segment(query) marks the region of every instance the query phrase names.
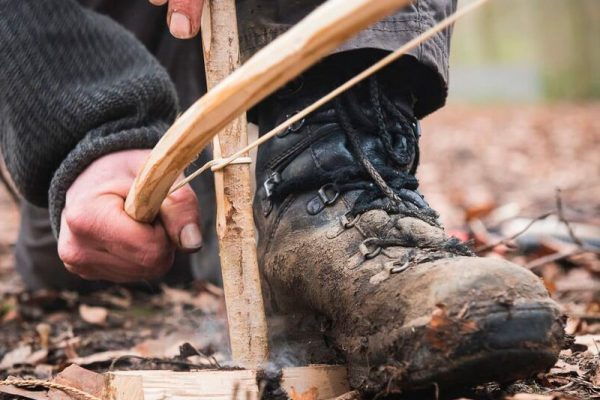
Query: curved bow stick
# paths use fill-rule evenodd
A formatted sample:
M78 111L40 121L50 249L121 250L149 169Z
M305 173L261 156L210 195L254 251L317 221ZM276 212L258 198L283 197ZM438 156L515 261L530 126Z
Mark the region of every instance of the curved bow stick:
M154 148L130 190L125 205L126 212L134 219L149 223L155 219L162 203L176 179L218 132L237 116L253 106L287 82L297 76L359 31L408 4L411 0L328 0L303 20L253 56L250 60L221 82L189 108L173 125Z

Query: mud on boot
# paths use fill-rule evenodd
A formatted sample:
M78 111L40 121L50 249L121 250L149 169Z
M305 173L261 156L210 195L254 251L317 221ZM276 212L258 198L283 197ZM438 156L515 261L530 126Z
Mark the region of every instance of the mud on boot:
M528 270L506 261L475 257L467 247L445 234L436 214L420 195L415 175L418 163L419 124L412 113L414 97L395 88L381 77L374 78L285 131L259 149L255 203L255 218L259 232L259 260L273 311L279 313L312 312L328 320L324 334L348 364L352 385L366 392L399 391L426 387L435 383L441 387L477 384L490 381L509 381L529 376L550 367L556 362L563 340L563 324L560 310L538 278ZM261 131L265 132L325 93L335 81L335 72L324 68L316 73L309 73L273 96L261 108L259 114Z

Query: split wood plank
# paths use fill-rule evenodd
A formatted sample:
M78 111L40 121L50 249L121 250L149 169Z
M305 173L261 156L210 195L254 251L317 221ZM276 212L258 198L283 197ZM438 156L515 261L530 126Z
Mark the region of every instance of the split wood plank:
M258 400L260 389L257 383L257 370L237 370L231 371L215 370L192 372L154 371L123 371L113 372L108 374L117 377L137 377L142 379L143 393L143 400L189 400L193 399L230 400ZM349 391L346 367L341 366L319 365L311 365L303 367L284 368L281 386L287 393L304 393L316 387L318 400L330 399L343 395ZM113 391L120 391L120 382L114 378ZM115 398L115 400L131 400L128 398Z
M110 400L145 400L143 389L143 380L141 376L129 375L105 374L105 392Z
M235 364L248 368L257 368L268 360L268 346L267 325L257 259L255 231L252 210L252 197L250 164L235 164L215 173L215 185L217 204L217 232L219 243L221 266L228 321L232 358ZM205 0L202 25L202 37L205 68L208 90L212 89L240 66L240 57L235 0ZM213 157L218 158L232 154L238 149L247 145L248 141L246 115L242 114L224 128L213 140Z
M130 216L139 221L150 222L154 220L163 201L176 179L212 138L230 122L290 80L294 78L362 29L408 4L411 0L328 0L303 20L257 53L247 62L190 107L173 125L154 148L131 188L124 208Z

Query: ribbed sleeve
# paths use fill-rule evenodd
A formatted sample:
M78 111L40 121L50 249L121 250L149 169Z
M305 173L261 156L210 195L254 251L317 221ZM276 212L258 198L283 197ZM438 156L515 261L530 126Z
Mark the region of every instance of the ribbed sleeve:
M58 228L66 191L78 175L94 160L111 152L127 149L152 147L175 118L177 109L176 93L167 73L136 39L123 28L110 19L83 8L71 0L0 0L0 148L9 172L19 191L30 202L39 206L49 206L54 229Z

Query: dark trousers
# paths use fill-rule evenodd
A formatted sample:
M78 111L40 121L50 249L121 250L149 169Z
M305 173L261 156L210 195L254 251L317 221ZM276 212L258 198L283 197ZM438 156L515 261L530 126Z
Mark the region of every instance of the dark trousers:
M184 110L206 91L206 87L200 38L184 41L172 39L165 25L165 7L153 7L145 0L79 0L82 5L110 16L136 35L167 69L178 91L181 106ZM47 210L38 208L24 202L21 206L22 221L16 248L16 266L28 288L81 289L93 287L97 284L85 282L67 272L58 257L56 241L52 233ZM373 25L340 47L331 57L335 61L335 53L361 51L387 52L398 48L453 12L456 7L456 0L415 0L411 6ZM242 56L244 60L289 28L320 4L323 0L237 0L237 6ZM409 83L417 99L415 114L423 116L442 106L446 98L448 77L448 59L451 31L447 30L408 53L416 66L408 71L398 69L398 80ZM195 277L220 283L218 248L216 241L214 192L212 175L208 173L195 180L192 185L198 195L202 211L203 249L194 255L179 255L170 274L165 278L167 282L184 281ZM211 158L210 151L205 151L191 168L198 167Z

